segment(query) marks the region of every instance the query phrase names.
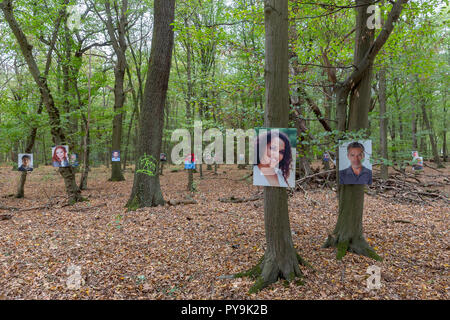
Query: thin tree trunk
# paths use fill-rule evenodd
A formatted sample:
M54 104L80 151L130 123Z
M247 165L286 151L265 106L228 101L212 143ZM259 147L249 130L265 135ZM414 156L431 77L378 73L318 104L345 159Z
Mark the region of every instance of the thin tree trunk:
M446 127L447 123L447 119L446 100L446 96L447 98L446 91L445 92L444 97L443 110L444 108L443 127L443 140L442 144L443 144L442 148L443 152L443 161L446 162L448 161L448 155L447 146L446 135L447 131Z
M191 136L191 153L195 152L194 151L194 145L193 132L194 132L193 128L193 124L194 112L192 109L193 88L192 77L192 67L191 63L192 57L192 51L191 46L189 42L191 39L188 33L186 44L186 66L187 86L186 109L186 116L190 134ZM194 191L193 178L193 172L192 168L187 170L188 179L187 190L192 192ZM188 28L188 23L186 18L185 23L185 27Z
M388 152L387 135L388 119L386 115L386 71L384 68L379 71L379 95L380 117L380 153L383 160L388 160ZM381 166L381 170L380 175L381 179L386 180L388 179L388 166L382 162Z
M414 151L417 151L418 149L417 136L417 115L415 110L413 110L412 117L412 146Z
M437 146L435 136L429 121L425 106L425 101L423 100L422 99L421 104L422 116L425 127L429 133L429 137L433 155L434 161L438 168L442 168L444 167L441 162L437 148Z
M118 16L117 29L113 26L112 15L109 1L105 1L106 22L106 28L115 53L117 61L114 70L115 79L114 90L114 111L115 115L113 121L112 144L112 151L121 151L123 116L123 107L125 102L124 83L126 68L127 67L126 56L127 45L125 37L128 15L128 0L123 0L120 9L120 15L119 12L117 1L114 1L114 7L116 10ZM121 181L125 180L121 168L121 161L115 161L111 163L111 168L112 168L110 181Z
M88 111L87 120L82 112L82 116L84 124L85 134L83 143L84 147L83 158L83 171L81 176L79 189L83 190L87 189L87 183L88 175L90 168L89 160L90 152L90 127L91 105L91 78L92 74L91 53L89 53L89 62L88 85Z
M83 154L83 170L81 175L80 182L79 186L80 190L86 190L87 188L87 184L88 176L90 169L90 136L89 121L90 123L89 116L90 118L89 114L87 120L83 113L82 117L84 125L85 135L83 145L84 149Z
M28 172L24 170L21 174L17 189L17 191L15 197L18 198L23 198L24 196L24 189L27 177ZM31 130L27 145L25 149L25 153L32 153L32 150L34 146L37 132L37 128L35 127L31 129ZM40 103L37 112L39 115L42 113L43 105L44 104ZM36 166L33 167L36 168Z

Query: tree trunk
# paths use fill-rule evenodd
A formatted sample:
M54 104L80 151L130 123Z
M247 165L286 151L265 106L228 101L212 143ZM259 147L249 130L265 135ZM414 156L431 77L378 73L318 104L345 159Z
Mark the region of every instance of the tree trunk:
M38 87L41 95L42 101L46 108L48 114L54 144L60 144L66 142L66 138L61 125L59 110L56 108L53 97L48 86L46 77L41 74L32 52L32 47L16 20L14 16L12 1L10 0L4 0L0 5L5 17L19 44L22 53L30 72ZM75 174L72 167L67 167L65 168L59 168L59 172L64 179L66 187L66 191L69 197L69 202L74 203L82 200L81 194L79 189L75 182Z
M394 6L382 31L374 43L374 30L367 28L366 24L370 16L367 12L367 8L372 2L368 0L356 0L356 34L354 54L354 65L359 66L365 65L367 68L359 68L353 72L359 77L350 76L341 87L338 93L338 121L339 130L357 131L369 128L368 116L370 105L372 64L376 54L388 38L393 26L393 22L398 19L402 8L402 1L397 1ZM325 243L323 247L337 247L337 259L341 259L348 251L367 256L377 260L381 259L364 239L363 233L362 222L364 203L364 185L339 185L339 213L337 222L334 230ZM350 103L347 122L346 112L348 87L350 90ZM373 49L379 43L377 52ZM370 56L371 60L365 62Z
M87 182L88 176L90 169L90 136L89 119L86 119L87 118L83 115L82 115L83 119L84 126L85 132L85 137L83 143L84 150L83 151L83 170L81 175L80 182L79 186L80 190L86 190L87 188ZM89 118L89 114L88 113L88 118Z
M129 126L128 127L126 140L125 149L122 159L123 167L122 165L122 170L125 170L127 165L129 150L130 140L131 130L133 126L133 122L139 107L139 101L140 97L136 95L136 94L131 77L131 73L129 68L127 68L127 72L129 80L129 85L132 89L132 94L134 107L132 113L130 120Z
M130 210L142 207L161 205L165 203L161 190L158 169L160 161L160 157L164 120L164 110L166 99L169 79L174 35L172 24L174 20L175 0L154 0L154 21L151 51L144 95L144 101L139 118L139 131L137 148L138 156L136 160L136 166L133 187L127 206ZM146 174L138 171L143 168L141 161L147 156L151 156L150 160L154 165L154 170L153 174Z
M448 161L448 155L447 146L446 135L447 131L446 127L447 123L447 117L446 119L447 114L446 105L446 92L445 90L444 98L443 111L444 109L443 126L443 140L442 144L443 144L442 148L443 152L443 161L446 162Z
M115 100L114 105L114 111L115 115L113 121L112 144L112 151L120 151L121 149L123 114L123 108L125 100L124 85L125 74L127 65L125 52L127 48L125 37L128 13L128 0L123 0L120 9L120 16L118 10L118 4L114 1L114 5L117 15L119 15L117 23L117 32L113 24L111 10L109 1L105 1L106 21L106 27L117 59L114 71L115 78L114 93ZM125 180L121 168L121 161L115 161L111 163L111 176L110 181L121 181Z
M429 121L425 106L425 102L422 98L421 105L422 115L423 119L423 123L425 127L429 133L430 144L431 144L434 161L438 168L442 168L444 167L441 162L440 159L437 147L435 136Z
M419 150L421 155L425 156L427 152L426 139L425 140L426 136L423 133L426 129L424 124L423 117L421 117L420 120L420 127L422 132L421 131L420 139ZM425 160L425 157L424 158Z
M192 104L193 91L192 74L191 70L192 56L192 48L189 42L191 40L190 38L187 19L185 17L185 26L188 32L186 44L186 66L187 86L186 109L186 114L187 122L191 138L191 153L194 153L193 124L194 112ZM187 172L188 178L187 190L192 192L195 191L193 183L193 174L194 170L188 168ZM194 155L196 157L200 155Z
M266 94L265 127L287 128L289 119L288 54L288 0L267 0L265 4L265 25L266 35L265 46ZM249 292L256 292L281 278L291 281L302 275L299 265L299 258L293 244L288 211L288 200L286 188L277 187L264 187L264 214L266 241L267 247L263 258L257 267L259 275L256 282Z
M15 195L15 198L24 198L24 189L26 181L27 175L27 171L22 171L21 174L17 188L17 191Z
M28 172L24 170L21 174L15 197L18 198L23 198L24 196L24 189ZM25 153L31 153L34 146L37 132L37 128L35 127L31 129L31 130L29 138L27 145L25 149ZM38 108L37 113L37 114L41 114L42 112L43 106L41 102ZM36 168L36 166L33 167Z
M417 111L413 110L412 117L412 143L413 151L417 151L418 150L417 135L417 117L416 112Z
M386 71L384 68L379 71L379 95L380 117L380 153L383 161L388 159L387 129L388 123L388 119L386 115ZM388 166L384 162L381 166L381 170L380 175L381 179L386 180L388 179Z

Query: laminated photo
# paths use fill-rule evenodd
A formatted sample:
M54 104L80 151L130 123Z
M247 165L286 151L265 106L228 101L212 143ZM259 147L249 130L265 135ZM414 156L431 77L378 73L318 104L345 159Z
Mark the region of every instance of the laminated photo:
M339 154L339 183L344 185L359 184L365 184L369 185L372 184L372 165L370 162L370 157L372 153L372 140L360 140L358 141L350 141L344 142L340 141Z
M286 188L295 186L295 165L296 153L297 131L295 128L256 128L256 139L254 149L253 180L253 185L260 186L282 187Z

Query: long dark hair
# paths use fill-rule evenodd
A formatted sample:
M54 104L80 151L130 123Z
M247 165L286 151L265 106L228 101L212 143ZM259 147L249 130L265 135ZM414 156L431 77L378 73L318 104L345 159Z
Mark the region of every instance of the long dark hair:
M292 154L290 141L287 135L282 132L273 133L272 130L267 131L269 132L258 135L256 142L256 149L255 147L256 155L256 164L254 165L259 165L261 163L260 154L260 149L264 147L267 151L267 147L271 142L272 138L276 138L277 137L283 141L285 145L285 149L284 151L283 158L278 165L282 172L283 177L288 185L288 179L290 172L292 160Z

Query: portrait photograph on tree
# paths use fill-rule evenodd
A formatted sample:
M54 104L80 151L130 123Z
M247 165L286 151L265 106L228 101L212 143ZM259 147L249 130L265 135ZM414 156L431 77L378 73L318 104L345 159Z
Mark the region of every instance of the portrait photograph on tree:
M253 185L268 186L289 187L293 188L295 185L295 170L296 148L297 138L296 129L278 128L258 128L256 131L256 140L254 150L255 159L253 167Z

